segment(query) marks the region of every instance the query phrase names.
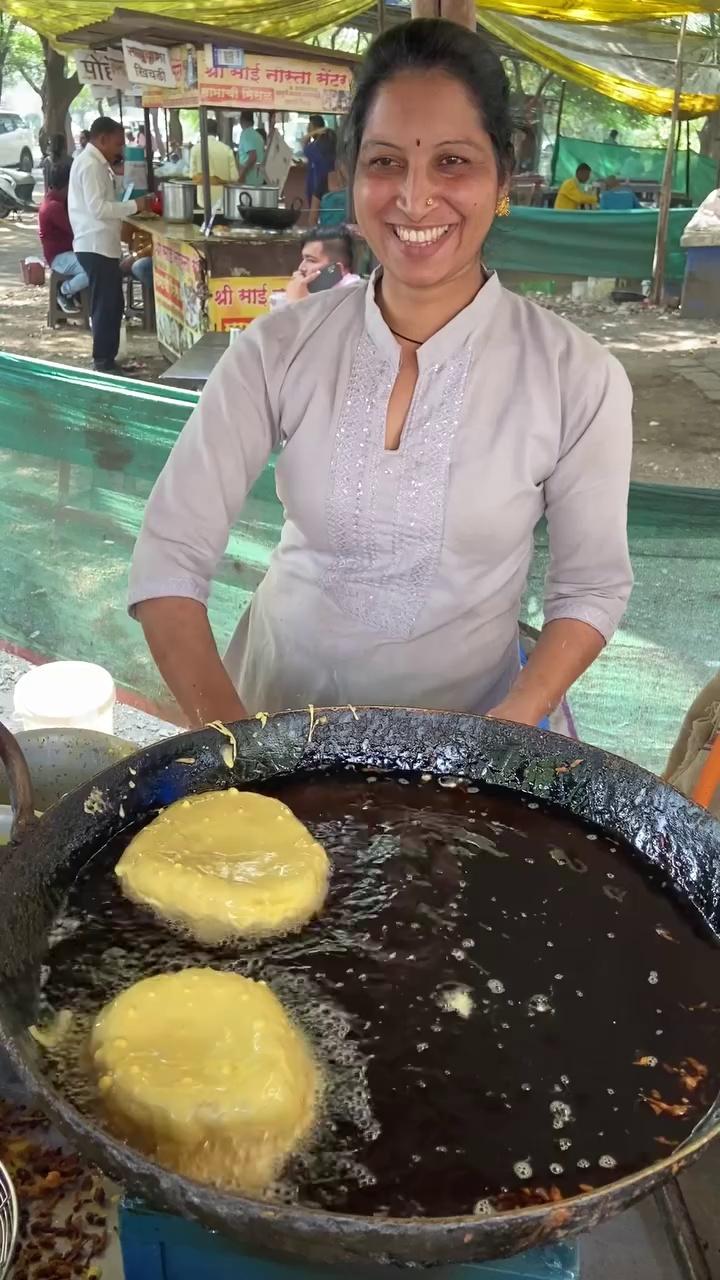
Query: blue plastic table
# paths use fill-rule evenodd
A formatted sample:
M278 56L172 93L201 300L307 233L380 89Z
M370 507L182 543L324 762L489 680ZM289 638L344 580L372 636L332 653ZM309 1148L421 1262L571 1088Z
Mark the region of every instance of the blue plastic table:
M314 1264L272 1262L246 1256L221 1236L184 1219L148 1211L138 1204L125 1200L120 1207L119 1230L126 1280L286 1280L390 1280L391 1276L408 1276L408 1271L392 1268L362 1267L325 1268ZM492 1263L453 1265L421 1272L430 1280L579 1280L578 1248L574 1243L564 1243Z

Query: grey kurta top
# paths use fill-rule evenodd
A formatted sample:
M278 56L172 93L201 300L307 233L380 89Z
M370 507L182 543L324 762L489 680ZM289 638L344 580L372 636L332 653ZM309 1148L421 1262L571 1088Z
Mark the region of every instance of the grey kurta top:
M518 671L518 616L533 546L533 529L544 512L548 518L551 553L544 619L573 618L590 624L609 640L622 615L632 583L625 533L631 447L631 390L621 366L589 336L552 314L505 290L492 275L472 303L418 350L419 377L398 451L384 449L385 418L401 355L375 301L374 283L325 293L256 321L221 359L149 499L131 570L130 604L168 595L207 601L212 577L249 490L277 447L276 483L286 520L268 572L230 642L225 664L249 712L315 705L378 704L485 711L504 698Z

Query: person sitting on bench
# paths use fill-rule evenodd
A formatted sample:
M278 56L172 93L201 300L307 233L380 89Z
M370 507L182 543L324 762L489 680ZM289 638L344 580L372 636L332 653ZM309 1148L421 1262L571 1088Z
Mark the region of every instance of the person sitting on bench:
M69 178L72 161L68 156L49 166L48 175L48 189L39 209L39 234L46 262L51 270L66 277L58 291L57 299L60 309L67 314L75 314L78 310L77 294L88 287L88 278L73 250L73 233L69 218L67 205Z

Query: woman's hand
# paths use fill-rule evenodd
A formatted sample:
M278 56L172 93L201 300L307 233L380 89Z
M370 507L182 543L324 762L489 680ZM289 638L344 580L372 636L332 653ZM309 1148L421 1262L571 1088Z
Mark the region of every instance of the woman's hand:
M544 718L546 713L538 715L532 702L518 698L513 699L512 694L487 713L488 718L503 720L530 726L536 726Z

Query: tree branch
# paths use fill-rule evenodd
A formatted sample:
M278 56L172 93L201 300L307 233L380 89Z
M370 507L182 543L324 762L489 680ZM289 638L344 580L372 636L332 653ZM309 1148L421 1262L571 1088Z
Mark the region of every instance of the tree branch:
M538 105L541 100L543 94L549 83L553 80L555 73L551 71L546 74L541 80L537 88L532 95L530 100L530 104L533 108Z
M32 90L41 98L42 96L42 88L25 68L25 67L19 64L18 70L23 78Z

